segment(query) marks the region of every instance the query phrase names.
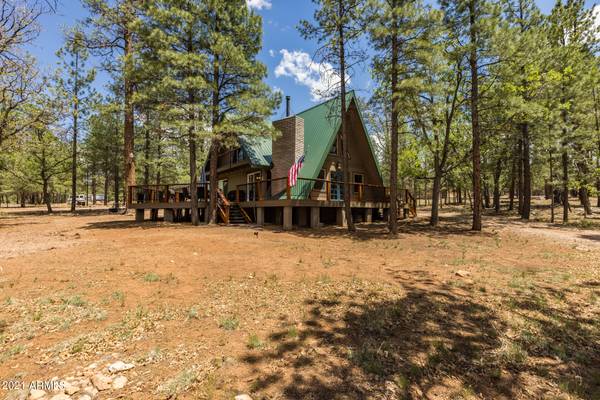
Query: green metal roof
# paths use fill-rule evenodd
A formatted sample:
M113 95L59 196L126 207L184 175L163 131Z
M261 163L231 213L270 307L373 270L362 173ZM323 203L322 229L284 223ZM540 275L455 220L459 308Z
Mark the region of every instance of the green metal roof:
M296 115L304 119L304 149L305 161L298 175L302 178L316 179L340 128L339 112L340 106L339 97L323 102ZM252 137L242 136L239 143L247 153L253 166L270 166L272 159L272 139L268 137ZM308 198L314 182L302 181L297 186L293 191L292 197L300 199ZM356 103L358 113L365 132L367 132L367 140L376 163L379 174L381 175L375 153L357 102ZM355 91L349 91L346 96L346 105L348 110L352 101L356 101Z
M339 115L340 105L339 96L306 110L296 115L304 119L304 142L305 162L303 167L300 171L300 177L312 179L316 179L340 128L340 120ZM360 120L367 135L367 140L379 171L379 166L365 125L356 98L354 91L349 91L346 96L346 108L349 108L354 99Z
M247 155L251 166L256 167L270 167L272 160L272 141L271 137L251 136L246 136L244 135L239 137L239 141L240 145Z

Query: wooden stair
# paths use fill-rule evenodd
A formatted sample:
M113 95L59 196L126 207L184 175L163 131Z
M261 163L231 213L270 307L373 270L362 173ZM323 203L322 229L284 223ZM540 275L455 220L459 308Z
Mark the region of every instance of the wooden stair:
M221 219L225 224L229 224L230 218L230 210L231 204L220 189L217 192L217 203L218 213Z
M244 209L237 203L229 201L221 190L217 190L217 199L218 213L222 221L226 224L238 224L253 223L252 219Z
M245 210L236 203L230 205L229 223L238 224L245 224L253 222L249 215L245 211Z

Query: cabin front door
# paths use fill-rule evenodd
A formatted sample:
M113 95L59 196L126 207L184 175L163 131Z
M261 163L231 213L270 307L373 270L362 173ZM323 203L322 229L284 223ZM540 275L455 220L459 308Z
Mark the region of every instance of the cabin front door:
M343 172L339 170L337 171L332 171L330 174L331 178L330 193L330 199L333 201L342 201L344 196L343 195Z
M246 200L247 201L257 201L258 199L257 184L260 180L261 176L261 171L255 172L247 174Z

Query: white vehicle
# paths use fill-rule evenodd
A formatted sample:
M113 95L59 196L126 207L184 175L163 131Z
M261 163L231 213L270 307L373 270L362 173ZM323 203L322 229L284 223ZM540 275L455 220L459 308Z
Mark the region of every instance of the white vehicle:
M79 206L87 204L86 203L86 196L83 194L79 194L81 195L77 195L76 200L75 198L76 204L77 205ZM71 204L72 200L72 197L69 197L67 204Z

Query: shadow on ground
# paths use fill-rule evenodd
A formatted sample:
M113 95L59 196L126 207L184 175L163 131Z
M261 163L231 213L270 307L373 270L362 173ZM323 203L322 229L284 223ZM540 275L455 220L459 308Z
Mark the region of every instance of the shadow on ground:
M472 297L474 288L456 286L438 282L426 272L388 270L402 288L400 296L386 296L379 292L359 291L355 294L330 292L306 301L306 317L297 331L287 327L271 334L269 340L274 346L273 350L250 350L243 359L258 377L252 384L252 391L259 394L277 392L290 399L371 399L469 398L473 395L491 399L547 398L556 387L587 399L600 399L600 350L597 331L593 332L589 327L593 321L582 317L576 309L562 312L538 302L534 304L541 318L523 316L529 324L543 327L542 336L530 336L521 332L512 341L507 323L502 319L502 309L493 309ZM532 308L532 302L525 295L511 299L511 306L515 313L524 314ZM266 368L274 363L280 368Z
M88 216L111 215L119 215L123 211L113 212L109 211L109 208L92 208L88 209L84 208L78 209L74 212L72 212L68 209L64 208L53 210L53 213L48 213L46 209L42 209L38 207L34 208L22 208L14 207L12 208L4 208L0 209L2 216L9 218L14 218L34 216L57 216L55 215L65 216L69 215L76 216Z

